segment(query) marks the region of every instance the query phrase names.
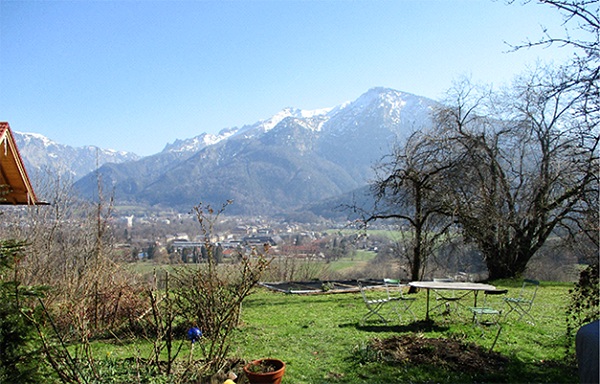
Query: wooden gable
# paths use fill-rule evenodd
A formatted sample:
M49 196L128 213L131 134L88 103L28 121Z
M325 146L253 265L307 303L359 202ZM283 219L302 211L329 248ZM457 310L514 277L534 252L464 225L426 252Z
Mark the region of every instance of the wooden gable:
M13 135L7 122L0 122L0 205L26 205L45 204L37 200L30 181L17 148Z

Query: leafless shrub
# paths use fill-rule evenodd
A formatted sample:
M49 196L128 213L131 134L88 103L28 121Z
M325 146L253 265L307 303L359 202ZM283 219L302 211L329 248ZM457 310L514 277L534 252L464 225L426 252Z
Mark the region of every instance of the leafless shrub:
M104 195L100 183L97 202L90 202L79 198L72 187L72 179L46 174L39 183L38 194L51 204L50 206L34 206L8 212L4 220L4 230L1 237L23 239L27 244L26 255L19 267L19 272L24 285L43 285L51 288L45 300L49 310L57 320L57 326L62 330L70 330L69 335L81 341L99 333L115 329L132 323L140 306L142 288L137 276L126 270L118 262L118 256L114 248L111 227L113 199Z
M214 254L216 247L211 241L213 227L220 215L231 202L227 202L220 210L215 211L209 206L199 205L193 208L204 235L204 245L207 250L208 258L207 263L201 264L196 269L190 268L184 268L178 269L174 277L174 305L179 314L184 318L187 326L199 327L205 339L200 343L204 354L204 360L195 366L201 375L214 375L226 366L226 358L230 347L229 334L237 326L243 300L249 295L260 280L265 270L269 267L272 260L268 255L269 248L267 244L262 248L253 248L250 254L238 254L237 263L229 267L223 267L217 264Z

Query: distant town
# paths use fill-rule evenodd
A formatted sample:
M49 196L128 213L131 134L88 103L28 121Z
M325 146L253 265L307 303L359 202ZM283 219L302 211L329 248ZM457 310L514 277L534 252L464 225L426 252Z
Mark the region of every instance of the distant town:
M134 257L129 260L151 260L167 263L184 263L199 262L206 258L205 247L207 242L215 246L218 251L215 256L220 262L229 259L235 255L248 253L252 247L261 247L268 243L271 256L282 256L304 259L332 261L361 250L376 252L391 240L384 236L366 236L350 226L349 222L339 223L307 224L289 223L282 220L262 218L221 217L215 225L212 233L207 236L203 233L194 215L175 214L169 215L137 217L133 215L116 217L113 221L113 232L117 238L116 247L121 250L128 250L127 254Z

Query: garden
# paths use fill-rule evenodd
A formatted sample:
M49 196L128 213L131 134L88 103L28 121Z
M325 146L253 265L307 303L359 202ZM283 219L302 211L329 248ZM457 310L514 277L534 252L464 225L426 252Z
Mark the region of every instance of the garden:
M403 312L401 322L396 314L383 311L389 321L385 323L375 317L360 325L367 310L360 292L307 295L288 294L257 287L247 294L241 306L215 302L215 309L240 308L235 316L214 313L205 315L226 325L216 331L214 321L204 317L204 323L192 323L185 318L202 319L202 312L189 317L175 309L174 288L165 287L161 301L157 291L150 294L149 308L135 312L137 321L120 329L95 332L92 321L84 328L91 333L83 338L77 330L70 332L61 327L60 320L49 315L36 317L47 322L38 324L38 334L45 346L27 351L37 358L35 372L46 375L40 382L97 383L225 383L228 378L237 383L247 383L242 367L253 360L267 358L278 359L286 364L282 383L386 383L390 382L423 383L439 382L452 383L569 383L578 382L578 372L574 352L573 332L568 333L566 320L574 283L542 282L531 311L535 326L513 314L502 320L502 333L493 346L496 328L484 326L484 334L473 324L472 313L459 305L457 312L431 311L431 321L425 321L426 290L408 295L413 301L411 309L415 316ZM522 279L491 282L499 289L508 289L510 294L517 295L521 288ZM39 344L39 339L33 335L26 342ZM202 329L192 338L189 329ZM169 274L165 273L159 280L168 278Z
M467 310L460 310L456 313L446 314L433 310L430 323L425 321L426 291L409 296L416 298L411 308L417 318L416 322L410 314L403 314L401 322L396 318L386 324L375 318L361 326L360 321L367 310L360 293L317 295L291 295L261 290L247 299L242 318L243 324L233 335L232 342L241 358L277 358L286 362L284 382L295 383L381 383L396 382L417 383L440 382L468 383L485 382L537 382L568 383L577 382L577 366L573 354L573 341L566 336L565 313L572 284L542 282L531 313L536 321L534 326L512 314L502 323L503 329L493 351L489 351L496 332L495 328L486 329L485 339L472 321L472 314ZM515 295L521 288L521 280L494 281L497 289L507 289Z
M115 262L104 237L91 236L95 241L83 243L81 251L66 258L62 248L35 252L36 248L54 243L3 240L0 246L0 381L8 383L38 382L51 383L248 383L243 367L257 359L277 359L286 363L282 383L430 383L531 382L566 383L579 382L574 349L574 334L579 326L598 317L598 263L583 268L579 283L541 281L531 312L535 326L512 313L501 320L502 330L496 342L496 329L484 327L484 334L474 323L467 301L455 311L430 310L430 320L426 322L427 290L405 291L412 303L412 314L404 312L401 321L394 312L387 314L388 322L372 317L363 323L367 308L360 291L339 293L328 289L309 295L289 294L266 289L258 284L274 266L268 246L252 248L251 252L239 254L227 264L217 264L212 256L213 246L209 237L221 212L199 204L194 210L205 238L208 260L195 266L173 265L140 275L125 263ZM38 264L35 257L43 254L54 255L38 265L54 266L44 284L36 284L28 277ZM485 281L499 289L507 289L511 298L520 294L523 278ZM97 226L79 226L83 235L88 228L107 228L101 221ZM375 293L385 295L385 290L374 289ZM325 280L322 287L334 286Z

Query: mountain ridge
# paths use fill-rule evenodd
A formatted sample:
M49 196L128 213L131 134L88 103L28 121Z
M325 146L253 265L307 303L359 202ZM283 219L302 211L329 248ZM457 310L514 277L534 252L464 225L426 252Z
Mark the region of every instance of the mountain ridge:
M107 163L98 168L98 174L107 188L114 189L117 203L151 206L187 211L200 202L217 206L230 199L236 202L227 210L233 214L285 214L317 202L336 197L365 186L373 174L372 165L388 152L395 141L430 123L430 111L437 103L429 99L383 87L373 87L353 101L333 107L309 111L287 107L267 119L243 126L222 129L217 135L203 133L191 138L168 143L161 152L135 160L118 163ZM97 188L96 171L84 176L74 184L85 196L94 196Z
M35 178L36 173L48 172L70 177L75 181L91 172L98 167L108 163L120 163L139 160L140 156L132 152L104 149L91 145L80 147L74 147L59 143L39 134L13 131L15 141L28 173Z

